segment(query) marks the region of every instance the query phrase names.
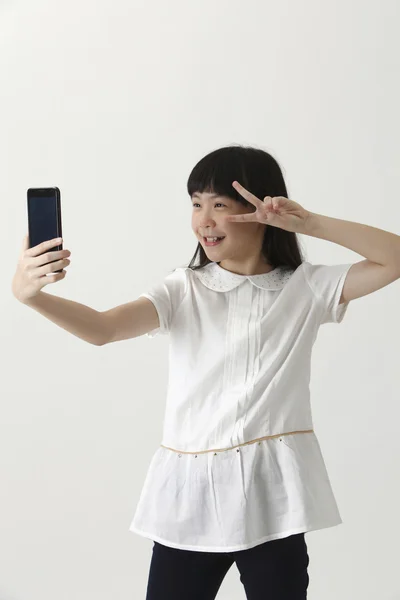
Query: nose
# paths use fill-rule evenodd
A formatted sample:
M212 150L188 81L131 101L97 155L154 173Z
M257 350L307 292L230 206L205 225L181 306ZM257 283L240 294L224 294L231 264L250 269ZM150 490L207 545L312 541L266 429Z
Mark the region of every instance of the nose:
M201 216L200 215L199 219L198 223L200 228L204 230L208 227L213 228L215 227L216 221L206 212Z
M208 228L213 229L215 226L215 221L211 219L206 219L208 220L203 219L200 223L200 228L202 231L206 231L207 229Z

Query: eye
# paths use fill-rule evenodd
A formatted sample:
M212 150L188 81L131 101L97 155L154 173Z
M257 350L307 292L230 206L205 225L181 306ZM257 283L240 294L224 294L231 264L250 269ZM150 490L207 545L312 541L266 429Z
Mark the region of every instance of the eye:
M215 205L220 204L222 206L226 206L222 203L218 202L219 203L215 203ZM193 203L192 207L193 206L194 208L196 204L199 205L199 203Z

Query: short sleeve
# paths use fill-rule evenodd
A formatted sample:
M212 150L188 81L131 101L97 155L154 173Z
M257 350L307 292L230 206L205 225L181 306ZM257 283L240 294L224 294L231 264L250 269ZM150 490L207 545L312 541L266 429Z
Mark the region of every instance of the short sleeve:
M174 316L186 292L187 280L185 268L178 268L169 274L160 282L138 296L144 297L150 300L154 305L158 314L160 323L159 327L145 334L151 338L159 334L169 334Z
M339 304L341 295L347 274L353 263L349 264L323 265L314 265L309 263L305 263L306 269L305 268L306 277L311 288L321 309L320 324L329 323L341 323L347 311L349 303L350 302Z

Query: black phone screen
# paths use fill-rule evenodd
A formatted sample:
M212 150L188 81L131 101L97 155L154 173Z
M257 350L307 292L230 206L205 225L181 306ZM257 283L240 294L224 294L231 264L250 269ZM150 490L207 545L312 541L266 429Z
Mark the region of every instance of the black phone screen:
M60 192L58 188L29 188L27 193L28 211L29 239L30 248L41 243L55 238L62 237L61 226ZM63 249L61 244L54 247L57 249Z

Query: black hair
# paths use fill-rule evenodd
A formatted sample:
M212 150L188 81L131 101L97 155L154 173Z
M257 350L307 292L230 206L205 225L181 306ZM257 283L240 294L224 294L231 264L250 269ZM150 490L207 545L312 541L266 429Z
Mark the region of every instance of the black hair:
M194 193L214 193L222 196L226 196L248 207L255 207L232 187L232 183L236 180L248 190L261 200L266 196L280 196L289 197L283 175L277 160L267 152L261 149L240 145L230 145L210 152L195 165L190 174L187 183L187 190L191 199ZM274 268L281 266L288 266L295 269L304 261L296 233L287 231L277 227L266 225L261 250L267 262ZM198 269L212 262L207 256L200 242L188 266L193 270Z

